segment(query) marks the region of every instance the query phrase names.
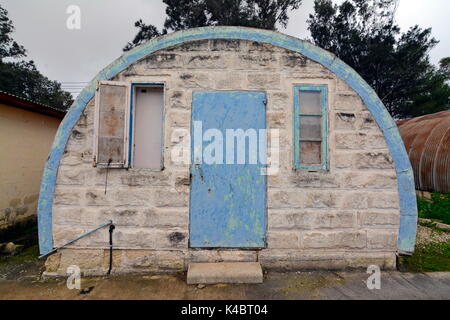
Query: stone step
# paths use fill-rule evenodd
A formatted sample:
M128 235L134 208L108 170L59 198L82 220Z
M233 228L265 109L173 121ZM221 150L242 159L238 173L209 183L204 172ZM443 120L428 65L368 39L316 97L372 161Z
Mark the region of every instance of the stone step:
M223 283L242 284L246 283L253 284L263 282L263 272L260 263L254 262L223 262L219 263L190 263L188 268L187 281L188 284L219 284Z

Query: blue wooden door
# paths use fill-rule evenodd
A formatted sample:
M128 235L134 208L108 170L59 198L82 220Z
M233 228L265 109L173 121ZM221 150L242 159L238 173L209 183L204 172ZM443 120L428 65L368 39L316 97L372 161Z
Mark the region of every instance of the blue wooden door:
M266 177L263 173L265 168L266 156L266 95L262 92L234 92L194 92L192 108L191 152L192 156L190 204L190 246L194 248L264 248L266 244ZM238 142L239 138L231 139L226 135L231 131L236 134L246 132L244 145L245 159L238 153L243 151ZM222 138L223 154L221 158L220 143ZM253 140L257 132L257 143ZM255 162L255 152L258 156Z

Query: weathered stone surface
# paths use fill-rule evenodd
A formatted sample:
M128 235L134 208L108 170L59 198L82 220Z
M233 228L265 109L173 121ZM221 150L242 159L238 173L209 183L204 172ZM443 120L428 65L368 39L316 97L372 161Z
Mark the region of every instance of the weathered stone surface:
M305 207L308 208L328 208L337 207L338 203L338 197L333 191L327 190L322 190L320 191L310 191L306 193Z
M392 158L388 152L368 152L366 153L357 153L355 160L355 167L358 169L394 169L394 163Z
M168 100L168 106L169 108L178 109L188 109L190 108L189 104L189 100L185 92L180 90L170 90L167 92Z
M303 238L303 248L313 248L317 249L324 248L337 248L358 249L365 248L367 240L367 235L365 231L321 231L323 232L315 231L305 232Z
M54 207L53 212L53 222L60 225L78 225L82 224L82 213L84 209L79 207L75 208L69 207L71 208L63 207Z
M319 229L332 229L337 228L335 229L356 228L357 226L357 214L353 211L332 211L324 213L324 212L314 214L312 221L312 227Z
M155 195L155 203L154 201L155 206L160 207L187 207L189 198L188 194L174 191L166 190L168 191L158 190Z
M377 265L383 270L391 270L395 269L396 263L396 255L392 252L373 252L369 251L361 252L337 251L335 250L331 251L323 250L319 252L315 251L314 252L308 251L284 249L275 249L262 251L258 259L265 270L287 271L327 270L342 270L361 269L365 271L369 265Z
M294 190L287 190L283 191L279 190L274 191L269 189L268 192L268 208L270 209L272 208L277 209L297 207L305 207L305 195Z
M182 60L182 56L174 53L166 52L161 52L148 56L145 61L145 65L147 69L169 69L180 68L183 64Z
M269 249L273 249L277 248L279 249L296 248L300 248L299 238L300 240L300 235L298 231L279 231L269 230L267 244Z
M227 56L211 53L197 53L199 54L189 55L184 57L184 67L190 69L224 69L228 65L229 65Z
M361 226L381 226L385 225L390 226L399 226L400 222L400 217L399 213L394 211L388 212L383 212L371 210L366 212L359 212L359 222Z
M269 210L268 219L268 224L270 229L274 230L278 229L285 230L289 230L293 229L297 230L306 229L310 229L312 225L313 214L310 211L306 212L302 210L297 210L293 209L291 210Z
M60 250L61 256L59 265L58 272L63 275L67 275L67 268L71 266L77 266L80 268L82 275L89 275L95 272L101 273L102 269L103 255L103 250L85 250L64 249Z
M114 205L114 201L108 193L105 194L105 189L87 189L86 192L85 196L86 200L86 204L90 206L105 206Z
M122 253L120 268L119 272L131 272L129 271L138 272L167 272L184 271L184 256L182 251L167 251L161 250L157 251L143 250L127 250Z
M59 171L58 172L57 180L57 184L62 185L83 185L85 182L85 174L84 170L71 170L70 167L68 168L61 167Z
M229 51L236 52L240 51L242 42L238 40L228 40L218 39L214 39L210 41L210 45L211 51Z
M382 170L394 168L394 163L392 158L387 151L365 152L356 152L348 151L344 152L340 151L335 153L334 160L334 164L336 168L343 169L353 169L357 170L374 169L382 169ZM391 174L395 174L394 170L388 172ZM388 171L385 172L387 175Z
M163 171L159 172L153 172L146 170L133 169L128 175L121 175L121 183L128 186L133 187L141 187L160 186L164 187L165 186L170 186L169 178L169 174Z
M143 220L140 226L146 227L150 227L154 228L159 227L175 227L180 228L187 229L188 225L188 210L184 209L146 209L141 213Z
M59 270L59 267L61 258L61 254L58 252L47 257L45 264L45 268L46 272L55 273Z
M178 75L178 80L177 85L182 88L206 88L210 86L213 80L211 79L209 74L207 73L199 73L197 72L195 73L184 72Z
M180 45L176 46L166 49L166 51L171 52L175 52L179 51L182 52L203 51L208 51L209 49L209 40L200 40L202 41L197 41L187 42Z
M394 190L397 185L397 179L395 173L376 173L363 172L356 174L352 173L340 174L338 178L340 181L340 186L348 188L358 188L379 189Z
M169 122L171 128L189 128L190 126L191 120L190 113L188 112L179 112L181 111L173 112L173 111L166 115Z
M380 134L369 134L361 132L355 132L347 133L337 132L335 136L336 145L337 149L344 149L365 150L369 150L386 149L387 145L384 139L384 136Z
M369 199L367 193L361 192L348 192L344 194L343 193L342 200L340 207L344 209L348 208L349 209L367 209L369 206Z
M226 72L222 73L216 73L214 76L214 87L219 90L230 89L230 90L234 90L244 88L244 84L245 80L244 76L240 73L232 72Z
M398 209L399 207L399 198L398 193L393 192L387 193L389 192L374 192L369 194L369 207L371 208L392 209Z
M56 190L55 192L54 199L54 204L57 205L80 205L83 200L83 191L78 189L67 188L59 186Z
M267 122L270 128L284 128L287 120L285 114L281 112L268 112L267 115Z
M229 283L263 283L263 275L261 266L259 263L239 262L235 263L191 263L188 270L187 279L187 284L206 284Z
M154 198L156 197L155 193L158 189L134 187L131 187L126 189L114 192L113 195L115 199L116 206L131 207L138 206L142 207L149 206L154 206L155 202Z
M398 232L393 230L392 231L384 230L368 230L367 234L367 238L368 248L373 249L395 249L397 245Z
M218 250L190 250L187 254L186 259L187 263L198 262L208 263L225 262L257 262L257 251L228 250L224 251Z
M284 55L282 55L281 62L281 67L283 67L291 69L301 69L306 67L308 59L304 56L300 54L296 53L288 53Z
M247 44L248 52L255 53L264 52L268 52L272 53L277 52L283 52L284 49L268 44L259 42L249 41L251 42L247 42Z
M378 130L378 126L370 112L351 112L353 111L345 112L344 111L335 113L335 130L371 130L376 131Z
M340 94L336 95L335 109L341 111L366 111L367 109L364 105L361 99L358 95L354 94Z
M237 68L241 69L252 70L257 70L261 68L268 69L272 69L278 67L278 61L275 55L269 54L243 54L239 56L238 55Z
M339 188L339 183L336 174L327 173L323 172L303 172L297 171L282 177L284 181L287 181L286 184L297 188L319 188L317 189L326 188Z
M260 73L250 73L249 72L248 77L249 88L254 89L265 89L267 88L276 89L280 88L281 82L281 80L280 75L276 74Z
M119 228L115 231L116 243L118 247L132 248L159 249L178 249L187 247L187 235L186 231L179 229L161 229L139 228Z
M140 227L142 224L142 213L135 209L129 208L131 209L116 209L110 208L112 209L104 209L100 210L98 217L97 224L100 225L105 223L108 221L113 221L113 224L117 227L125 226L132 227Z

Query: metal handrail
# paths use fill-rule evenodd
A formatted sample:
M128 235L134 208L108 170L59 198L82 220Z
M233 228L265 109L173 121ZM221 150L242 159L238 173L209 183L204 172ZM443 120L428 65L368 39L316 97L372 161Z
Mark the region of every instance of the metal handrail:
M51 251L43 255L39 256L39 259L46 257L69 245L91 234L103 228L113 225L113 221L111 219L109 222L94 229L88 232L83 234L75 239L70 241L59 247L54 249Z

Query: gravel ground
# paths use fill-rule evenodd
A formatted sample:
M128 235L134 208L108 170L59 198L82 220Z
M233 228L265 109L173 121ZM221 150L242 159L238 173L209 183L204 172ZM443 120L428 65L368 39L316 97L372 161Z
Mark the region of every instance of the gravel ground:
M430 243L435 243L450 242L450 233L441 231L427 227L419 225L418 227L417 240L417 247L422 247Z

